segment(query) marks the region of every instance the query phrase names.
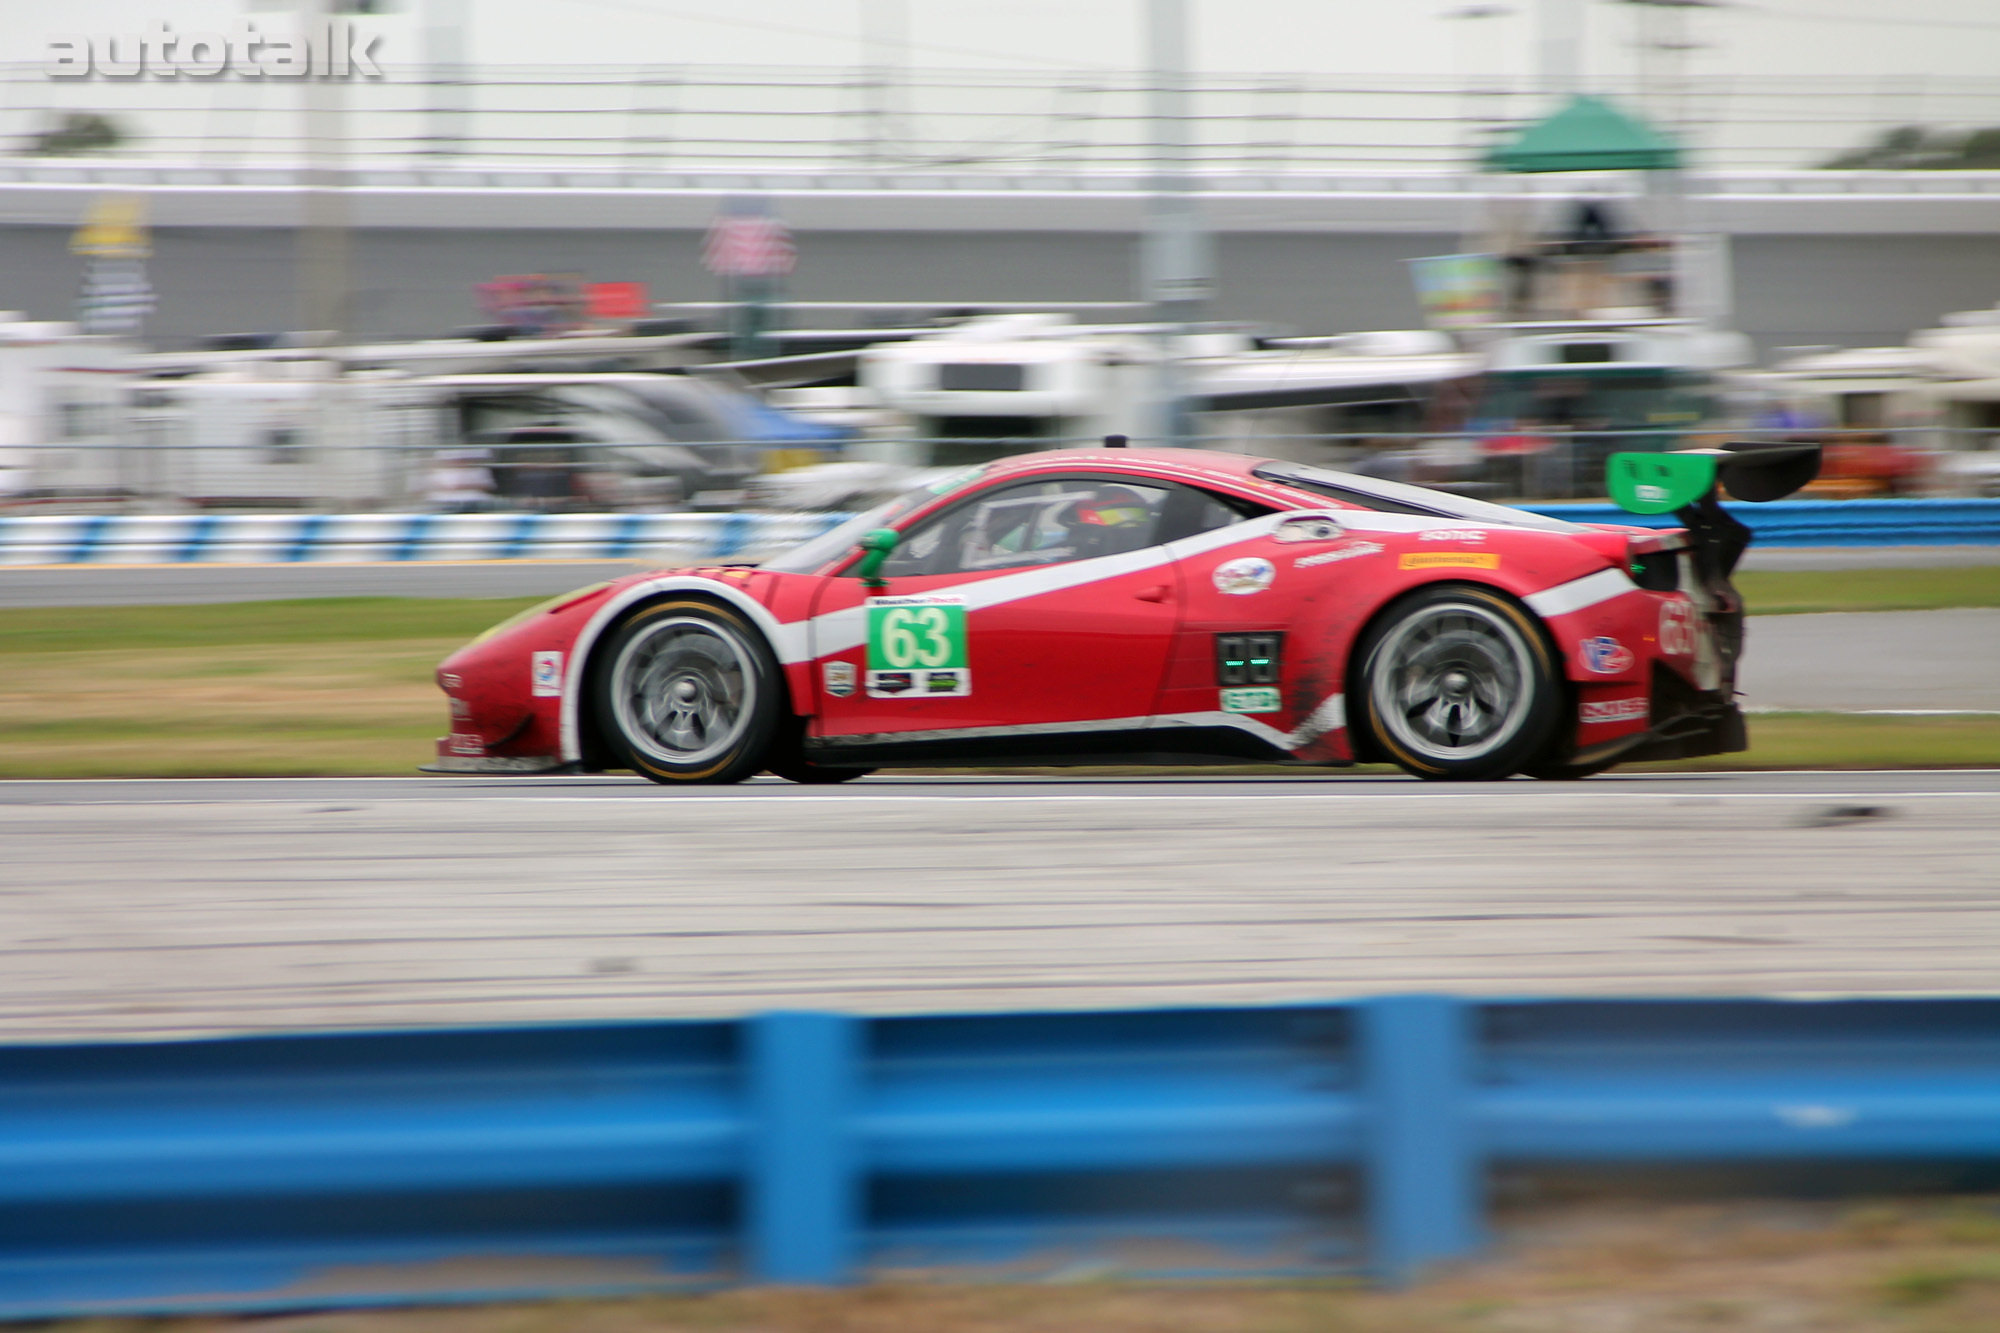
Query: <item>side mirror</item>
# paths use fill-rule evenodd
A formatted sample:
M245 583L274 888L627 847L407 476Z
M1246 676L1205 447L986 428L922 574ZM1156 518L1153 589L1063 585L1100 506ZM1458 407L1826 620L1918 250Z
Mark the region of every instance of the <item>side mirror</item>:
M894 529L882 528L868 532L857 544L857 549L864 553L855 571L863 581L865 589L871 594L886 592L887 584L880 576L880 569L898 545L899 535Z

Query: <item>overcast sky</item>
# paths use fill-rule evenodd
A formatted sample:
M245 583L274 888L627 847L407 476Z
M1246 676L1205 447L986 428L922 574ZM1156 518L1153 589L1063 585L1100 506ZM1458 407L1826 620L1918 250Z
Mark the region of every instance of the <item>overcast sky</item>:
M851 65L869 57L866 33L903 32L907 62L925 68L1130 69L1143 63L1144 0L731 0L399 0L403 12L361 21L384 31L377 53L385 65L405 65L419 55L419 30L441 2L467 11L471 59L482 64L693 63ZM1535 68L1538 0L1477 0L1480 7L1512 10L1492 18L1448 19L1466 0L1187 0L1195 18L1194 57L1198 68L1231 72L1527 74ZM2000 5L1991 0L1761 0L1684 14L1688 36L1700 45L1686 56L1689 72L1721 74L1916 75L2000 77ZM63 31L130 32L162 20L181 32L226 27L251 7L242 0L70 0L35 7L40 19L23 22L25 4L17 0L4 38L7 59L39 61L47 36ZM1586 72L1597 86L1615 88L1632 76L1640 10L1618 0L1575 0L1587 14ZM277 15L261 14L258 26L277 28Z

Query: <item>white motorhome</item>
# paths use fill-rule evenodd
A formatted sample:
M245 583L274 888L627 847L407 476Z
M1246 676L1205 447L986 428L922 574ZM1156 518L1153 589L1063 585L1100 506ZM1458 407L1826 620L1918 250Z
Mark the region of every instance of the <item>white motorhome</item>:
M135 372L133 347L118 339L80 334L68 323L26 321L12 312L0 314L0 507L18 511L97 503L116 496L121 453L131 444L123 392Z
M156 504L221 509L294 508L375 508L394 504L408 497L403 456L431 442L421 399L394 376L336 376L329 361L295 361L231 365L205 374L141 380L130 387L130 412L140 447L132 452L122 480L127 490Z
M1158 384L1160 350L1141 328L1079 326L1061 314L1023 313L975 318L936 333L870 347L861 352L857 371L860 387L890 415L890 440L849 448L850 459L915 467L957 466L981 462L1004 453L1081 444L1110 434L1145 435L1145 416Z
M130 492L199 508L424 508L433 505L429 475L444 460L487 470L492 507L545 509L734 508L743 501L745 480L761 463L744 394L685 376L626 371L405 375L390 370L332 375L332 362L292 361L230 365L210 373L140 381L131 392L131 412L142 447L131 452L123 482Z
M1835 484L1851 471L1856 482L1878 481L1859 451L1893 449L1909 457L1914 489L1981 494L2000 492L2000 307L1948 314L1937 328L1916 331L1903 346L1807 350L1783 359L1754 378L1807 431L1821 427L1831 449L1826 476Z

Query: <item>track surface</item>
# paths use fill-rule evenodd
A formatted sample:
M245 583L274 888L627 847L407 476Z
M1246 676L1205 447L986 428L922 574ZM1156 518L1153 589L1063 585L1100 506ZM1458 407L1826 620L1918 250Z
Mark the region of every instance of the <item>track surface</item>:
M1442 787L1389 779L870 779L842 788L801 788L773 781L674 793L628 779L206 780L0 784L0 1040L165 1036L217 1031L685 1016L816 1006L872 1011L1249 1003L1422 989L1483 993L1642 994L1981 992L2000 990L2000 772L1646 776Z
M1751 617L1738 684L1748 706L1765 709L1855 711L1892 710L2000 711L2000 608L1962 608L1945 610L1811 614Z

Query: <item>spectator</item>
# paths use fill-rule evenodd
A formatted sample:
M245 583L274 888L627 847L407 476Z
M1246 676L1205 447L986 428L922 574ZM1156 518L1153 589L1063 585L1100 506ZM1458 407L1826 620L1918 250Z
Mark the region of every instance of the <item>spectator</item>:
M426 479L426 501L429 508L437 512L452 513L483 512L492 508L495 484L491 470L486 464L489 456L485 450L453 450L440 453L434 460Z

